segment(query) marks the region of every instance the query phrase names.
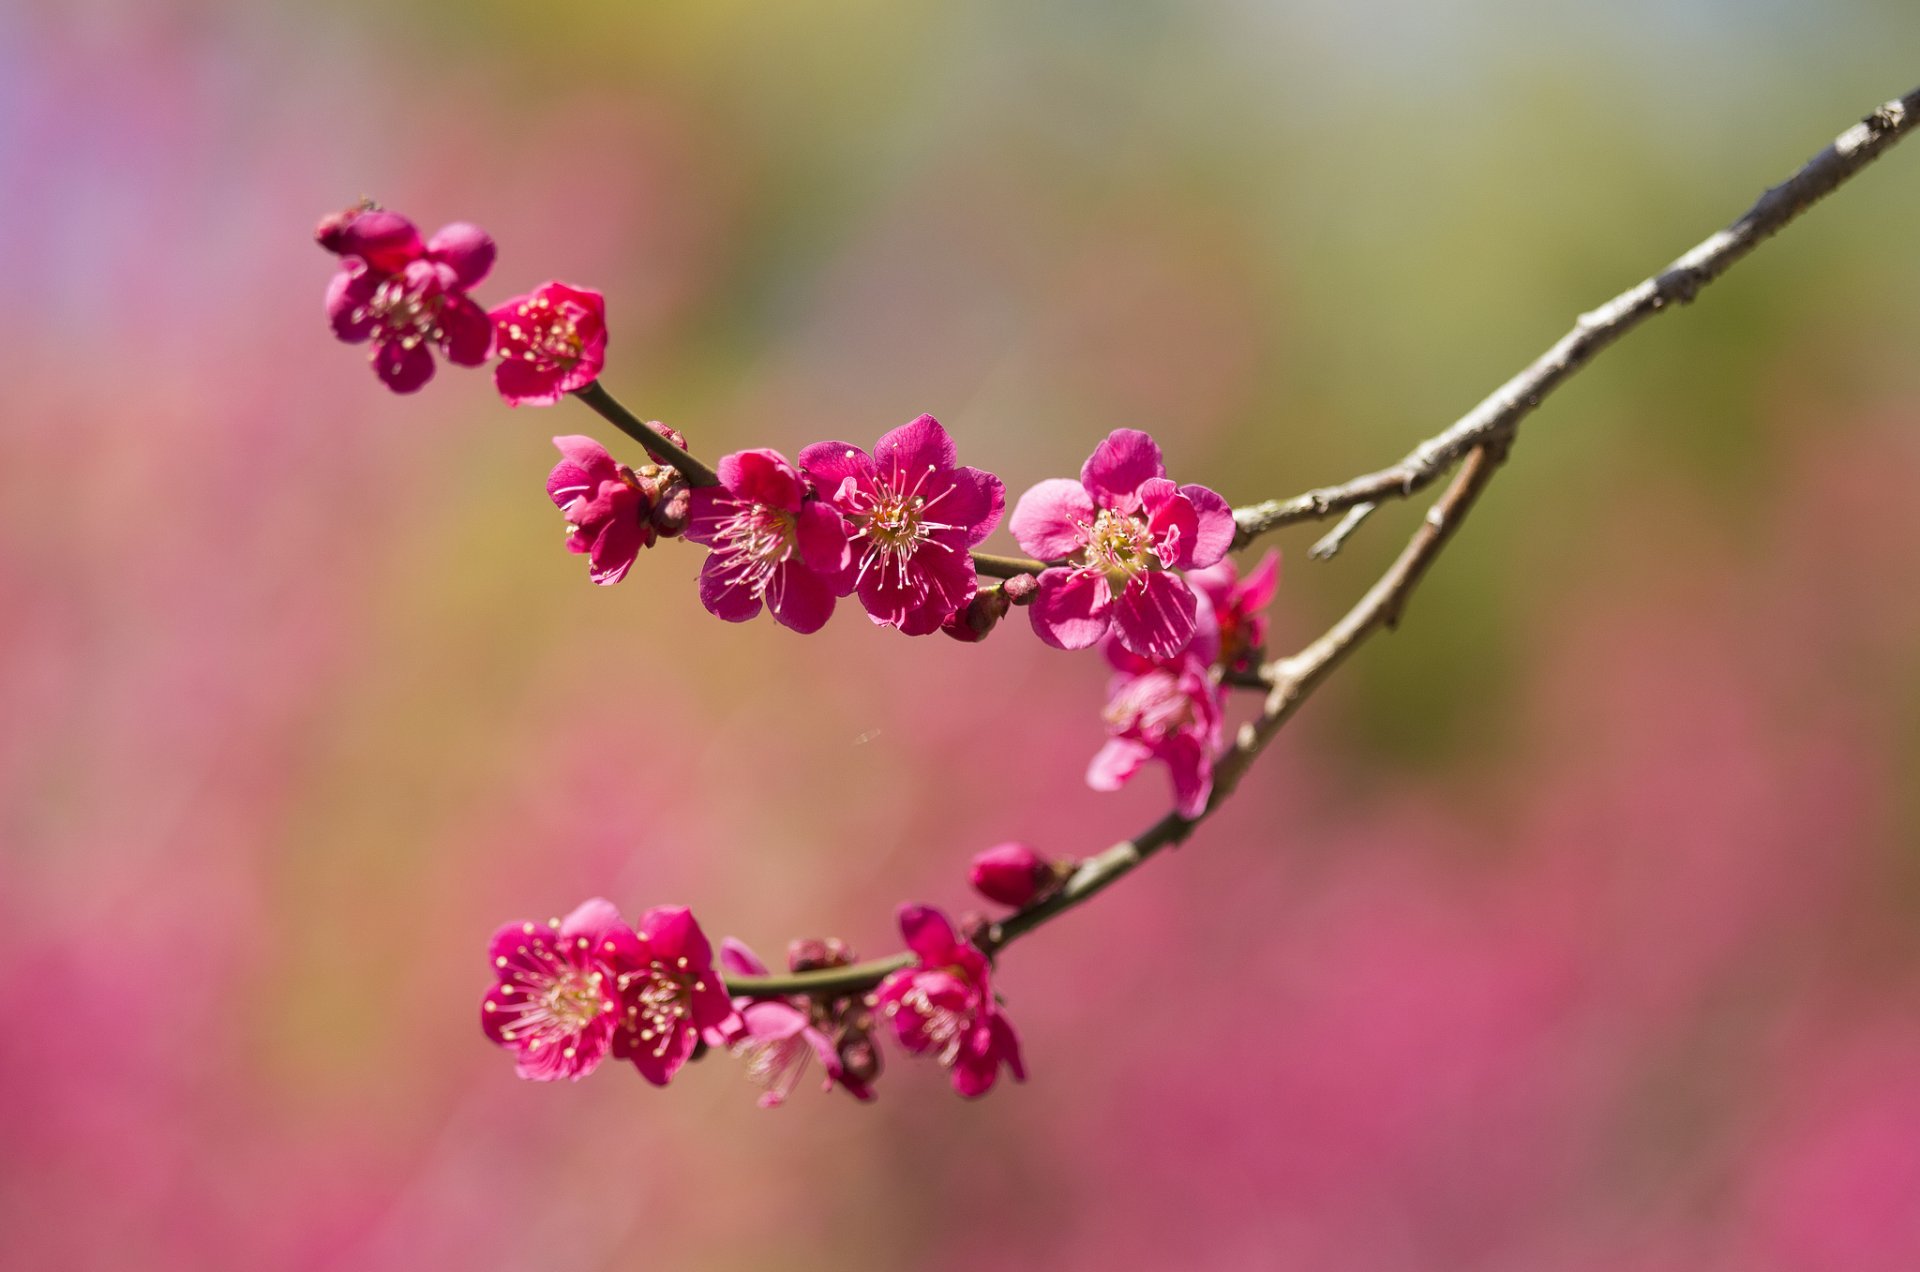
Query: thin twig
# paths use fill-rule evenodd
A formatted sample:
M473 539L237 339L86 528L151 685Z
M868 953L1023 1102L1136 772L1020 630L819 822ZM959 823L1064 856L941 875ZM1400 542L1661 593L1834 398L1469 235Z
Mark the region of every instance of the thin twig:
M1450 428L1423 444L1398 465L1333 488L1237 511L1237 547L1278 526L1418 491L1464 455L1458 470L1393 564L1340 620L1296 655L1267 663L1261 670L1271 684L1259 716L1243 726L1215 770L1212 794L1205 809L1193 819L1170 812L1141 834L1085 859L1058 893L989 927L978 942L990 955L1100 892L1163 849L1178 844L1230 797L1252 762L1311 693L1374 632L1395 627L1412 592L1506 457L1516 426L1550 391L1626 332L1670 304L1684 303L1764 240L1878 156L1920 119L1920 87L1848 130L1787 181L1768 191L1741 219L1679 258L1666 270L1580 318L1572 332ZM905 954L825 971L728 979L728 988L738 995L842 995L864 991L915 960Z
M617 400L596 380L572 394L637 442L660 464L674 466L685 478L689 486L698 487L719 485L718 475L708 465L674 444L650 424L641 419Z
M1360 504L1407 497L1429 484L1471 447L1499 432L1510 431L1551 392L1599 352L1669 306L1687 303L1744 256L1880 155L1920 121L1920 87L1888 103L1846 131L1787 180L1765 192L1745 214L1674 261L1667 268L1580 317L1572 329L1542 355L1444 431L1422 443L1397 464L1338 485L1236 510L1236 548L1271 530L1300 521L1321 519Z
M1346 539L1378 506L1372 502L1363 502L1353 506L1336 526L1312 546L1309 551L1310 558L1325 561L1336 555Z

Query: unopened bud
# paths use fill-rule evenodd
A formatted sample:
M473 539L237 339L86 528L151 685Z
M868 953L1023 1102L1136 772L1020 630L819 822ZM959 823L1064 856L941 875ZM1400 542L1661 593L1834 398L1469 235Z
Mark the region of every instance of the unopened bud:
M1009 841L978 853L971 861L969 879L975 890L990 900L1018 909L1050 896L1061 884L1073 868L1070 862L1048 862L1024 844Z
M657 420L648 422L650 427L663 436L682 451L687 451L689 448L683 435L676 429Z
M348 226L366 212L374 210L377 205L369 198L363 198L352 205L322 218L315 229L315 240L325 250L337 254L342 251Z
M1000 588L1011 605L1024 605L1030 601L1038 588L1038 579L1033 574L1020 574L1004 581Z
M941 630L949 636L964 643L975 643L984 638L1008 611L1010 604L1001 586L992 586L981 589L942 624Z
M837 938L803 938L790 943L788 955L789 967L795 973L845 966L857 961L853 949Z
M861 1084L870 1084L878 1077L882 1066L881 1054L865 1024L848 1029L839 1039L836 1049L842 1067L849 1078Z
M678 536L685 528L690 514L691 492L683 481L674 481L666 490L662 499L654 504L650 517L653 526L661 537L670 538Z

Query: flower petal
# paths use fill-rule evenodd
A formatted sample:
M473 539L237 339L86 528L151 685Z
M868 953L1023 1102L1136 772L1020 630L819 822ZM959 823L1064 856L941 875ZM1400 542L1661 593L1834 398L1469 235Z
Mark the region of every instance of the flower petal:
M425 249L417 229L408 218L388 210L370 210L357 216L340 231L338 249L342 256L357 256L375 271L382 274L397 274L423 255Z
M662 906L650 909L642 916L635 930L642 938L656 960L663 964L684 969L703 969L711 967L712 959L711 947L688 908L678 906Z
M417 391L431 379L435 371L434 361L426 344L417 344L407 347L399 340L386 340L378 343L373 361L377 375L392 391L403 394Z
M460 288L470 288L482 281L490 271L497 255L495 242L487 232L470 223L454 222L441 228L425 244L426 253L435 260L451 268Z
M912 421L888 432L879 439L873 453L874 467L889 483L904 491L911 489L928 474L949 472L957 465L957 451L952 438L932 415L923 414Z
M524 359L509 357L496 364L494 374L496 389L509 406L543 406L556 404L563 395L556 372Z
M565 941L585 937L591 945L597 945L614 929L626 926L614 904L607 899L596 897L583 902L562 920L557 934Z
M834 590L823 576L809 569L801 561L787 560L775 567L766 595L769 608L777 621L800 634L810 634L822 628L831 616L836 604Z
M723 938L721 944L720 965L727 974L749 976L766 976L769 969L745 943L731 936Z
M799 452L798 461L822 498L833 500L844 482L851 477L861 489L871 489L874 470L873 461L864 450L849 443L838 441L826 441L809 445Z
M1222 559L1231 548L1237 528L1231 507L1224 498L1210 488L1195 484L1180 486L1180 492L1192 506L1196 514L1197 524L1190 552L1190 565L1205 567Z
M1029 607L1030 620L1036 633L1046 644L1060 649L1075 650L1091 647L1107 632L1112 622L1113 598L1106 578L1096 572L1056 567L1042 572L1038 581L1038 589Z
M1147 433L1131 429L1117 429L1099 443L1083 467L1081 478L1083 484L1099 505L1129 514L1139 508L1138 488L1146 481L1166 474L1160 448Z
M702 603L709 612L726 621L741 622L749 620L760 612L762 603L741 573L734 568L736 554L729 551L712 551L709 555L699 574L699 592Z
M779 452L769 449L756 449L732 453L722 457L716 470L722 485L740 499L788 512L797 512L801 506L803 487L798 473Z
M959 942L951 923L942 912L935 908L916 904L900 906L898 920L905 944L926 964L935 965L947 962Z
M1066 478L1054 478L1041 481L1021 495L1010 519L1010 529L1024 551L1043 560L1051 560L1068 556L1084 547L1097 513L1092 498L1081 483Z
M850 560L849 533L844 518L827 503L816 500L804 503L796 517L796 545L802 559L809 568L825 574L836 574L846 568Z
M483 309L465 295L450 295L445 300L440 315L440 324L445 336L443 347L449 360L458 365L477 366L486 362L492 350L494 324Z
M368 307L378 286L377 278L358 261L348 260L330 281L326 295L326 308L331 326L338 339L355 344L368 338L375 324Z
M1143 764L1152 757L1152 751L1146 744L1130 738L1109 738L1091 760L1086 775L1087 785L1093 790L1107 792L1118 790L1135 775Z
M1146 658L1164 661L1175 658L1191 643L1197 629L1197 606L1193 593L1179 576L1167 571L1149 571L1132 578L1114 606L1113 629L1119 642L1131 651Z

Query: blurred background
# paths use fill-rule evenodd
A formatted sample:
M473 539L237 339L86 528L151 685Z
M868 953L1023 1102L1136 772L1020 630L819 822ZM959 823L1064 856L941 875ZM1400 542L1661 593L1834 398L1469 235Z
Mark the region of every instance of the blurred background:
M0 10L0 196L7 393L0 429L0 1228L20 1269L759 1268L1750 1270L1920 1267L1920 550L1911 495L1920 479L1920 141L1900 149L1704 296L1607 355L1528 424L1510 465L1393 634L1366 648L1290 727L1228 810L1185 848L1008 953L999 980L1032 1074L971 1105L896 1053L874 1107L812 1089L762 1113L738 1063L712 1056L660 1092L613 1064L578 1086L520 1083L477 1025L491 929L604 893L629 913L676 901L777 961L789 937L834 934L881 955L902 899L967 908L966 857L1006 837L1082 854L1146 825L1168 802L1157 772L1110 797L1080 784L1101 735L1102 664L1042 649L1018 618L980 647L879 632L850 607L819 637L711 620L696 601L697 550L665 544L614 589L591 588L542 489L554 433L608 432L579 406L507 410L484 374L443 369L417 398L395 399L325 327L315 219L366 193L432 227L470 218L501 243L485 304L556 276L609 294L611 389L706 453L877 435L928 410L1017 495L1123 424L1158 434L1175 473L1245 503L1377 468L1450 421L1596 304L1715 229L1872 106L1914 86L1920 13L1908 0L1632 0L1604 6L1481 0L905 5L877 0L343 4L15 2ZM1310 639L1369 583L1419 516L1412 505L1379 514L1331 565L1306 560L1316 527L1289 532L1275 643Z

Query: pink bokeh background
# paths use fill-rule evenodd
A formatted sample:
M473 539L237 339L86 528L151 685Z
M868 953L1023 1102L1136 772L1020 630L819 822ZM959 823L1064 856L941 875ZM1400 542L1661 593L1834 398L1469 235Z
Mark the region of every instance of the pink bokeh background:
M604 893L630 912L675 901L768 954L807 934L887 953L898 901L966 907L965 859L1001 838L1087 853L1148 824L1167 800L1153 775L1106 797L1079 781L1100 736L1101 662L1042 649L1017 621L980 646L894 637L847 612L818 637L711 621L694 595L697 549L664 544L615 589L590 588L542 488L554 432L606 432L580 407L510 411L470 372L399 401L325 331L313 220L365 191L423 221L478 220L503 246L485 301L557 276L609 293L611 387L708 453L877 434L929 410L1013 490L1066 471L1112 426L1153 429L1177 474L1244 502L1385 463L1495 385L1586 308L1709 231L1911 75L1912 11L1864 0L1805 16L1700 0L1575 16L1490 1L1380 9L1392 36L1325 6L748 6L256 5L25 4L0 15L0 233L11 246L0 334L10 372L0 450L0 1229L19 1268L1231 1268L1902 1272L1920 1265L1920 614L1919 254L1908 248L1920 154L1896 153L1701 300L1626 344L1548 405L1395 634L1366 649L1287 730L1229 808L1186 847L1008 953L998 978L1032 1075L971 1104L895 1053L874 1107L806 1090L770 1113L724 1056L691 1067L664 1093L613 1067L577 1086L521 1084L475 1022L491 929ZM1288 537L1274 643L1307 640L1367 585L1418 513L1385 511L1330 565L1306 561L1311 528Z

